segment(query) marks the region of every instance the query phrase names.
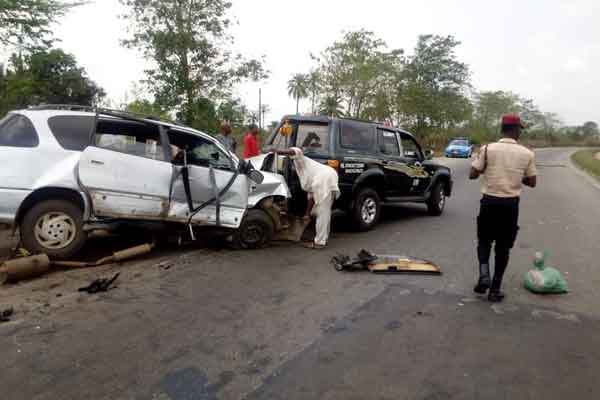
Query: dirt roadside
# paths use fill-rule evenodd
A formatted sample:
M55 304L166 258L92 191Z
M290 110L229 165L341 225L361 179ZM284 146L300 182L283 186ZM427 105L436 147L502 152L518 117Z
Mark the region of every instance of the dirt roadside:
M101 266L76 269L55 269L44 276L14 284L0 285L0 310L13 307L14 311L11 323L17 323L27 320L36 320L60 313L61 315L76 311L80 303L92 303L105 294L101 293L92 295L78 291L79 288L87 286L93 281L99 278L111 278L118 272L120 275L111 290L138 291L160 283L162 277L169 274L171 269L186 263L189 256L193 255L202 250L192 247L165 247L157 249L148 255L129 261ZM103 238L92 241L84 250L85 259L98 259L117 251L143 242L124 243L120 238ZM10 231L3 229L0 233L0 261L8 259L12 249L18 244L18 238L12 237ZM92 304L86 309L94 309Z

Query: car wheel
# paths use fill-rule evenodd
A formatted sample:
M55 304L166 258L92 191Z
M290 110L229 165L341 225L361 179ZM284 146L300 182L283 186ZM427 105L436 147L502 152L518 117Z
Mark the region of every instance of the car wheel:
M65 200L46 200L32 207L24 216L20 225L21 240L24 247L32 254L46 253L50 259L62 260L71 258L82 248L86 241L88 235L83 230L82 211L77 205Z
M372 189L366 188L359 191L354 201L353 218L357 229L361 231L366 231L372 229L377 223L380 217L381 209L381 201L376 191Z
M240 249L256 249L264 247L269 244L269 243L273 237L275 229L273 220L267 213L262 210L257 209L253 209L248 211L241 224L233 236L233 246Z
M429 214L434 216L438 216L442 214L445 207L446 199L446 195L444 186L442 182L439 182L435 184L430 197L427 203L428 210Z

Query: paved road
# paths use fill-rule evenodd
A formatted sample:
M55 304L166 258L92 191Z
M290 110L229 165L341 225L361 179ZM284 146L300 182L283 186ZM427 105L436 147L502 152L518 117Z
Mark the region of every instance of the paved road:
M567 149L539 150L540 184L537 190L525 192L522 204L521 230L506 279L507 301L494 306L472 295L476 264L474 258L474 222L479 197L477 183L467 181L468 161L448 160L456 179L455 194L442 217L429 217L421 205L386 209L386 221L374 232L357 234L349 232L342 217L336 220L334 237L328 250L313 252L286 244L255 252L196 250L174 259L175 265L167 271L156 272L150 264L121 282L118 289L96 296L72 295L73 303L48 314L0 325L0 383L4 398L11 399L403 399L599 399L600 391L595 381L600 363L600 274L598 266L600 227L599 188L569 165ZM353 253L363 248L382 253L406 253L438 261L444 272L443 276L379 276L366 273L336 273L327 262L337 252ZM522 289L522 279L537 248L551 251L551 263L565 272L572 293L558 297L537 297Z

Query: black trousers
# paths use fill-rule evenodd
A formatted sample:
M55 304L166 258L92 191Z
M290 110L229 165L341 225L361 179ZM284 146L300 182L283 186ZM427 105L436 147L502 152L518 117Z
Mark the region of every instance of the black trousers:
M480 213L477 219L478 251L479 264L489 265L492 246L495 242L495 253L494 276L492 280L491 290L499 291L501 285L503 276L509 261L510 251L513 247L519 230L518 222L519 214L519 198L502 198L484 195L481 201Z

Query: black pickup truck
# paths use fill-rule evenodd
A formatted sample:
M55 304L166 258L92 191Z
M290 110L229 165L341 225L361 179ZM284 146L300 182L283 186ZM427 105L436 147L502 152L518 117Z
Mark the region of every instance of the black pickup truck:
M369 230L376 225L380 217L382 205L412 202L426 204L431 215L441 215L452 190L451 169L431 161L431 152L425 154L417 140L409 133L401 129L387 127L378 123L350 119L306 116L286 116L266 141L264 152L272 153L263 160L262 170L274 170L272 152L294 146L301 148L306 156L328 165L337 170L339 177L339 186L342 194L334 206L349 213L359 230ZM301 216L304 209L306 196L302 196L299 180L293 169L293 164L286 158L278 161L277 171L285 176L292 195L291 211Z

